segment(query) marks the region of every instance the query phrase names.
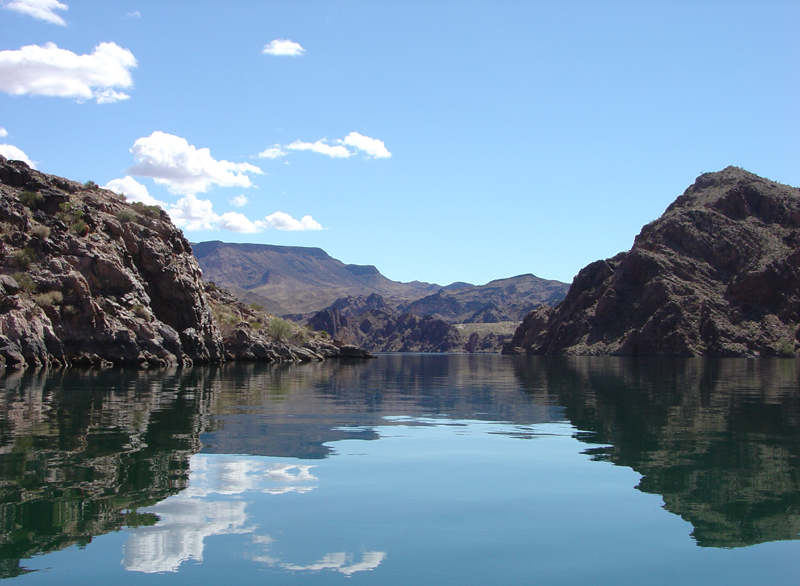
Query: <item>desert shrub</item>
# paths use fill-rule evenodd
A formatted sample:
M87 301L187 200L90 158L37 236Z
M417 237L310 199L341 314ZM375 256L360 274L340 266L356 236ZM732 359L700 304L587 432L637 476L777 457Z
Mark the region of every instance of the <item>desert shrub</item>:
M38 193L30 191L23 191L19 197L20 202L27 207L31 209L37 208L43 200L43 196Z
M131 210L126 208L119 210L116 214L117 219L123 222L135 221L137 215Z
M136 304L131 308L131 312L137 317L149 321L150 317L150 313L144 305L140 304Z
M161 207L154 205L147 205L141 202L134 202L131 206L135 211L147 217L155 219L160 219L161 215Z
M33 250L29 248L17 250L11 255L15 266L23 270L28 270L35 258L35 254Z
M309 337L309 331L302 328L293 332L290 339L292 343L296 345L300 345L306 341Z
M51 231L49 227L39 224L34 226L33 226L30 232L34 236L43 240L49 238Z
M793 341L788 338L783 338L777 342L777 347L778 353L781 357L785 357L792 358L796 356L796 353Z
M30 293L34 292L36 290L37 286L36 282L26 273L14 273L12 276L16 281L22 289Z
M322 339L326 339L324 340L330 339L330 335L327 331L323 330L319 330L317 333Z
M78 219L72 224L70 228L73 233L80 237L84 237L88 234L89 230L89 226L82 219Z
M274 318L270 323L268 332L271 337L277 341L285 341L292 333L292 327L290 323L280 318Z
M94 181L88 180L90 181L86 181L83 185L88 189L92 189L93 190L98 188L98 186Z
M252 319L248 321L248 322L252 328L256 330L260 330L263 325L260 320L254 319Z
M46 307L63 303L63 294L59 291L50 291L48 292L34 295L33 299L36 304L42 307Z
M257 303L253 303L249 305L249 308L255 311L259 312L263 312L264 310L263 306Z

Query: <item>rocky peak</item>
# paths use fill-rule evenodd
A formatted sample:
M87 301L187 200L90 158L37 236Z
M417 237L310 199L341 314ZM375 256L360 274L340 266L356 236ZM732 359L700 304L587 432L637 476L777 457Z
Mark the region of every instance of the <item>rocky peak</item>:
M528 315L504 351L552 354L715 355L724 356L793 355L798 344L798 325L800 321L800 190L762 178L733 166L719 172L702 174L659 218L642 228L631 250L588 265L577 274L565 299L556 309L544 308Z

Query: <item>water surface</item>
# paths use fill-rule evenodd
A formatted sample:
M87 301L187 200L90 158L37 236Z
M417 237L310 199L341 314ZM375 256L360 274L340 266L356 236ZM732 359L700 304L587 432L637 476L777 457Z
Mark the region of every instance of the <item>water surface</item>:
M434 355L385 355L374 361L333 362L295 366L235 365L150 372L109 370L8 375L0 382L0 575L20 584L173 583L181 584L242 583L297 584L359 582L379 584L439 583L444 584L797 584L800 576L800 378L795 360L566 358Z

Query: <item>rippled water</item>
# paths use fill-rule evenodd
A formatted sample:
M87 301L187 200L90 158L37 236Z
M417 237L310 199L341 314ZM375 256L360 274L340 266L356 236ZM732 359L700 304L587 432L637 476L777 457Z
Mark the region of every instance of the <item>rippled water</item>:
M797 584L800 579L800 374L795 360L564 358L422 355L385 355L376 360L289 366L244 365L164 371L75 371L5 376L0 384L0 575L20 584L258 583L277 584L362 582L380 584Z

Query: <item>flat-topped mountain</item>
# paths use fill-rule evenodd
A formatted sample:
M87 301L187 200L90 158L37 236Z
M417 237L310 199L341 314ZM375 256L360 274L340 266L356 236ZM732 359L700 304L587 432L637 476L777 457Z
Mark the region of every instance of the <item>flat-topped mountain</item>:
M245 303L257 303L271 313L278 315L313 312L325 308L340 298L376 293L401 304L438 291L439 285L419 282L401 283L386 278L374 266L347 264L333 258L320 248L280 246L261 244L242 244L211 241L193 244L193 250L203 272L204 278L228 289Z
M557 308L543 307L529 314L505 348L505 353L718 356L756 356L795 355L800 321L800 189L761 178L740 168L729 167L720 172L703 174L656 220L643 227L630 251L588 265L577 274L565 299Z
M326 308L335 308L337 301L352 298L338 303L353 304L352 299L380 295L386 307L401 313L410 313L418 317L433 316L451 323L492 323L504 321L519 321L531 310L543 304L555 304L564 298L569 285L558 281L542 279L530 274L496 280L480 286L459 282L444 286L416 281L405 283L393 281L382 275L374 266L346 264L331 257L323 249L259 244L238 244L213 241L194 244L193 249L205 279L228 289L246 304L257 303L271 313L302 318Z

